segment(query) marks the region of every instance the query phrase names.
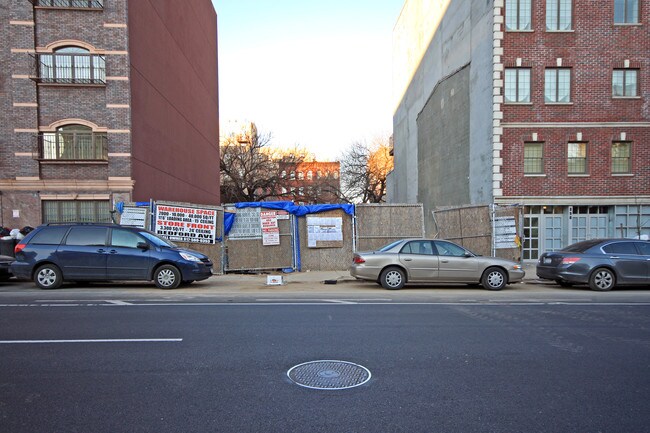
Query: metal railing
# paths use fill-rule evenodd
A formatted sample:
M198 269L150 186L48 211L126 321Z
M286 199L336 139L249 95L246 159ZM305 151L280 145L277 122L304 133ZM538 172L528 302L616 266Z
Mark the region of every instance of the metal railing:
M52 8L63 8L86 9L104 9L103 0L29 0L34 6Z
M107 135L99 133L77 132L55 132L53 133L42 133L38 135L38 159L49 161L73 161L77 160L104 161L108 161L108 148Z
M101 85L106 83L106 69L104 56L99 55L79 54L36 54L37 81L43 83L70 84L97 84Z

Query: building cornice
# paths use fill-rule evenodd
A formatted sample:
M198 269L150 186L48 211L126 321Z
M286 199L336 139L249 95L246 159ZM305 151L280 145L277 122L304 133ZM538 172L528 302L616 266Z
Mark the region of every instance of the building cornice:
M48 192L55 191L59 192L66 191L108 191L131 192L133 189L135 181L129 178L112 178L108 180L46 180L31 178L22 178L20 179L0 179L0 190L5 192L14 191L33 191Z
M556 205L560 206L581 205L599 206L618 205L646 205L650 204L650 195L638 195L636 196L564 196L560 197L556 196L517 196L501 197L495 198L495 204L502 205L512 205L516 204L532 206L537 205Z

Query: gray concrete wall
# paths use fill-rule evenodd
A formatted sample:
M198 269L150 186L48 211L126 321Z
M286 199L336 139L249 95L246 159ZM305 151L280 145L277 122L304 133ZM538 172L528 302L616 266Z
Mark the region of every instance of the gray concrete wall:
M428 228L431 224L430 210L437 206L492 202L492 55L493 1L479 2L468 0L407 0L394 31L394 75L408 84L394 83L397 101L393 122L395 168L390 176L389 203L423 203L425 207L425 221ZM455 187L437 182L444 173L431 174L433 157L444 158L436 163L446 168L447 174L454 171ZM398 53L422 49L422 54L410 53L407 60L419 59L416 64L410 64ZM430 146L445 146L459 153L454 154L443 149L431 149ZM411 17L424 11L432 13L425 19ZM431 113L426 113L425 106L437 100L437 108L429 106ZM413 68L411 72L399 72L400 68ZM423 37L429 39L428 45L420 43ZM427 125L425 117L436 123ZM434 138L445 134L447 140ZM465 71L458 77L453 76L461 70ZM445 85L445 79L453 79Z

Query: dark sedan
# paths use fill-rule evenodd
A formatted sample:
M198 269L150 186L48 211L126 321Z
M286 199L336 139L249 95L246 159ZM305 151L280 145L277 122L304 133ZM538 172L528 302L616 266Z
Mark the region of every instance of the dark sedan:
M0 255L0 282L8 281L11 276L10 265L16 258L10 256Z
M592 290L601 291L606 291L618 286L650 286L650 241L627 239L594 239L576 243L556 252L548 252L541 255L537 264L536 272L538 277L555 281L562 286L570 286L574 284L588 284Z

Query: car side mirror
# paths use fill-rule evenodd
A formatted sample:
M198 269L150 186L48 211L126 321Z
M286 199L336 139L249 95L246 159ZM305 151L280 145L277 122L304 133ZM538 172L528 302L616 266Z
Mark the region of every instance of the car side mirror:
M138 241L137 246L138 249L147 250L149 249L149 244L145 242L139 242Z
M474 257L472 253L471 255L471 253L466 251L464 255L465 259L466 258Z

